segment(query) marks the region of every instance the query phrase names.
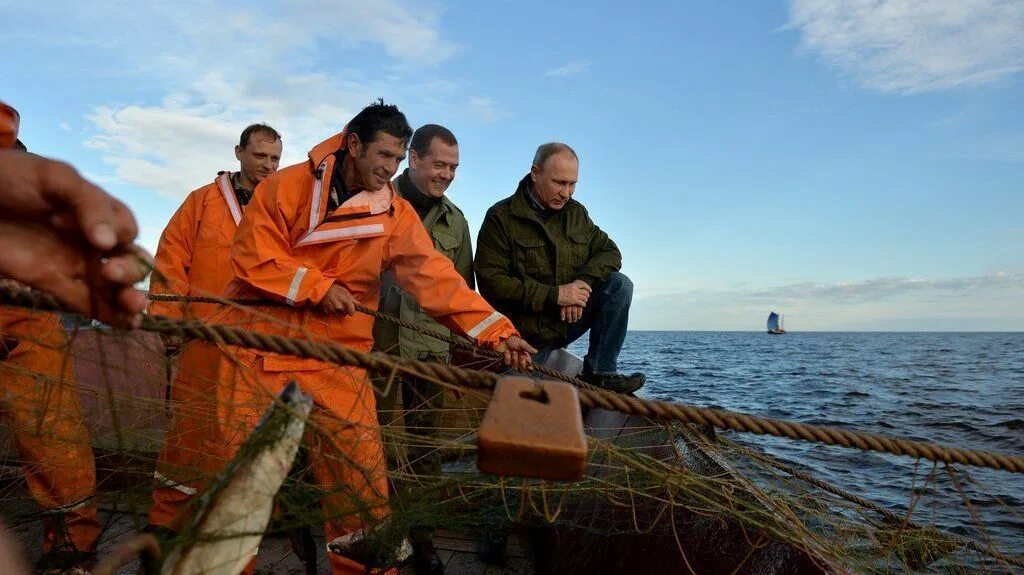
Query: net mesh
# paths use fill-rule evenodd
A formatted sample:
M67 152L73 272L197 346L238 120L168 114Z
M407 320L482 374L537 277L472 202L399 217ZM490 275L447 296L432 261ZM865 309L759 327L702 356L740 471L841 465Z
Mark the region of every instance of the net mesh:
M294 554L325 570L323 546L309 543L363 529L372 545L361 553L380 567L393 563L402 539L426 537L436 529L496 540L513 531L528 534L536 569L547 572L648 572L659 568L694 573L1021 573L1019 550L992 533L990 523L1024 526L1020 506L1002 500L1000 515L978 514L975 502L992 498L984 480L964 469L923 463L908 465L906 505L871 508L824 489L792 475L759 444L744 437L595 410L585 415L589 434L589 464L583 481L568 483L491 476L475 471L476 434L489 398L484 391L462 388L453 382L414 379L390 373L364 374L358 370L279 358L269 362L254 353L193 342L169 356L160 337L150 333L117 331L69 316L3 307L4 360L0 360L0 511L0 519L17 535L28 554L98 540L100 554L153 521L154 488L177 516L161 518L171 545L186 549L203 539L196 525L226 511L259 506L260 494L226 488L248 477L281 476L285 484L273 500L269 535L290 542L277 556L265 542L260 571L277 571L285 555ZM244 442L286 382L294 379L314 401L294 464L283 470L272 462L283 433L270 433L258 441ZM264 312L245 309L237 326L273 325L298 338L310 336ZM465 358L459 364L472 369L497 369L492 360Z

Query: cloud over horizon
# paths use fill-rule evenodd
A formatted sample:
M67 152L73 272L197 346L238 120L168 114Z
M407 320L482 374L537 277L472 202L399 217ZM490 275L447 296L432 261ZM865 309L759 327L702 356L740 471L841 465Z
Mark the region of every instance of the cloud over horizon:
M883 92L908 94L987 84L1024 70L1024 1L1006 0L791 0L788 28L799 29L802 47L821 56L825 61L869 88Z
M677 329L681 325L688 329L724 329L755 330L762 327L768 312L772 310L787 314L787 327L804 330L878 330L933 329L940 317L951 330L962 324L975 323L991 330L1024 331L1024 271L1001 271L992 274L934 279L930 278L889 277L846 282L802 282L771 287L745 287L717 290L708 289L667 291L645 294L642 288L638 288L631 320L631 329Z

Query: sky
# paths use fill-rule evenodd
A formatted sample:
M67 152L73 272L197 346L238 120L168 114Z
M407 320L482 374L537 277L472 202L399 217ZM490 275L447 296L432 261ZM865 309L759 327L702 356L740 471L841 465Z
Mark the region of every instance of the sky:
M782 312L789 330L1024 331L1024 0L822 0L631 2L331 0L253 3L201 0L154 6L118 1L0 0L0 37L9 54L0 61L0 97L22 113L21 138L34 152L66 160L132 207L141 225L141 243L153 251L163 227L188 192L212 181L218 170L238 168L232 152L242 127L266 121L284 134L284 165L302 161L311 146L335 133L362 107L378 96L401 107L413 125L439 123L451 128L460 141L461 165L449 196L466 212L474 237L488 207L513 192L540 143L562 140L575 148L582 162L576 197L623 251L624 271L635 283L630 329L759 330L770 310Z

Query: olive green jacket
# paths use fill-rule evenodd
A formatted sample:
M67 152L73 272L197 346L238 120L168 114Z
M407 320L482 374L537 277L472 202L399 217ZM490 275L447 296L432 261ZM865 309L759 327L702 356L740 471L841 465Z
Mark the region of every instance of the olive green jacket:
M457 271L466 281L470 289L474 289L473 258L468 222L459 208L446 197L442 197L441 202L426 214L423 223L434 244L435 248L451 260ZM382 320L376 320L374 327L374 349L398 355L404 358L421 359L431 356L446 357L449 353L449 344ZM430 329L449 334L449 330L438 323L422 310L414 298L403 291L390 271L385 271L381 278L381 293L378 310ZM404 197L396 177L393 183L398 194Z
M537 347L549 345L565 338L568 324L561 320L558 303L558 286L580 279L593 286L602 282L612 273L621 269L621 254L615 243L592 221L583 205L574 200L546 219L542 219L530 204L526 194L531 183L529 173L520 183L514 195L499 202L489 209L479 232L475 265L481 293L490 304L509 318L527 341Z

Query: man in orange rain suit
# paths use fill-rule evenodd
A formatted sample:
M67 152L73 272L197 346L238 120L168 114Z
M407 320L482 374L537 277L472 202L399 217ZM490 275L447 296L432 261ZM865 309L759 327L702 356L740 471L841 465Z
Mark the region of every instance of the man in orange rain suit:
M450 329L504 354L507 363L525 370L533 348L520 338L511 323L471 290L448 258L436 251L412 205L397 196L390 182L404 156L412 131L400 110L381 101L370 105L353 118L343 133L333 136L310 150L308 161L281 170L260 184L242 219L232 245L232 264L237 277L227 291L234 298L274 298L291 305L250 310L224 306L209 320L249 330L333 342L368 353L372 347L373 316L354 313L357 302L373 310L378 304L381 272L391 270L400 286L415 297L425 311ZM385 460L378 427L374 395L365 371L291 356L223 347L216 393L218 432L203 436L203 451L217 454L223 467L250 433L270 400L292 379L315 400L308 443L313 473L322 490L328 542L387 515ZM363 574L366 568L353 560L332 554L330 560L333 573Z
M220 296L233 278L229 256L231 239L256 186L277 170L282 152L282 138L276 130L264 124L252 124L242 131L235 153L240 165L239 172L220 172L213 182L192 192L168 223L159 241L151 287L152 293L194 296ZM203 407L216 382L217 351L208 347L190 346L181 354L171 390L173 418L166 433L154 475L156 483L149 518L151 527L176 530L175 519L195 491L195 466L203 454L197 450L198 438L210 430L210 410ZM153 301L148 313L173 317L203 318L213 311L215 304ZM173 338L167 338L168 352L174 352L181 343Z
M57 314L13 308L0 308L0 409L12 431L30 494L44 511L44 531L43 554L37 567L40 572L58 571L76 566L88 567L94 560L96 543L100 533L96 507L92 499L95 493L95 465L89 433L83 422L79 396L70 355L66 353L70 342ZM18 134L18 114L0 101L0 145L14 147Z

